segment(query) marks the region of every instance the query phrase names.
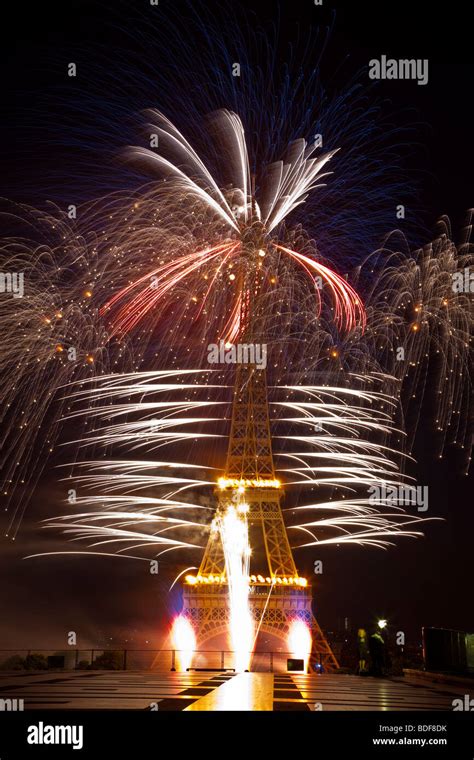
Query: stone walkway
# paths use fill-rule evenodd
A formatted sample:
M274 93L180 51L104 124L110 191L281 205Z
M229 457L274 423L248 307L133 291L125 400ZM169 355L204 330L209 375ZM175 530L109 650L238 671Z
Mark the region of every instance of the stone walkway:
M337 711L365 711L452 710L452 699L464 696L467 687L436 684L410 678L375 679L346 675L296 675L261 673L181 673L146 671L35 672L34 673L14 672L0 674L0 709L8 709L8 701L5 705L1 700L24 699L24 709L109 709L221 711L231 710L264 711L312 710Z

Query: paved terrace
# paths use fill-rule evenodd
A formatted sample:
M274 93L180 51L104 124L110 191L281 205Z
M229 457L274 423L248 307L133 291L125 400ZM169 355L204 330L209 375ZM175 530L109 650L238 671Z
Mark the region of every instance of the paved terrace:
M413 678L364 678L348 675L296 675L261 673L185 673L138 671L102 671L83 672L6 672L0 675L0 699L24 699L24 710L43 709L124 709L175 711L217 710L312 711L320 709L327 711L443 711L452 709L452 699L463 696L466 687L431 683Z

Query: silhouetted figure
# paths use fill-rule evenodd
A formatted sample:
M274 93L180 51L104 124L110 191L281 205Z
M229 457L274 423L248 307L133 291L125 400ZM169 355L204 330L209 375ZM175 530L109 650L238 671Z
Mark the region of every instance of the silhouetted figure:
M369 648L371 660L371 675L377 677L381 677L384 675L385 653L385 642L380 632L377 630L371 634L369 641Z
M369 646L367 633L365 629L359 628L357 633L358 655L358 675L366 675L368 671Z

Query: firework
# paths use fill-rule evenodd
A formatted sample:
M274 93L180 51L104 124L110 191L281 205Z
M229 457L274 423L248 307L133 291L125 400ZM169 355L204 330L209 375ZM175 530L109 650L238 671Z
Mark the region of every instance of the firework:
M412 480L405 473L430 374L440 455L449 441L464 445L468 462L471 432L466 411L470 400L469 357L472 310L470 294L453 290L453 278L472 264L468 235L457 249L445 228L431 245L412 253L395 233L380 248L348 273L340 260L329 261L301 224L293 223L312 195L318 196L333 179L330 173L340 154L301 137L289 140L281 153L254 170L253 150L239 113L221 109L208 116L205 142L210 154L200 152L173 122L158 110L148 112L147 132L156 135L159 148L133 147L125 154L130 165L151 176L151 181L131 192L116 192L84 206L76 223L54 208L46 216L24 207L6 217L13 227L16 215L28 219L32 238L11 236L2 246L11 271L25 271L26 299L2 300L0 318L9 340L3 361L2 427L5 446L16 450L15 462L5 461L5 489L21 496L11 519L14 533L44 463L44 447L54 448L61 420L78 431L60 451L74 451L62 470L65 481L77 491L75 513L45 520L44 527L59 529L79 547L75 552L148 559L178 551L201 552L211 525L220 533L225 552L227 581L238 630L231 631L235 647L240 636L241 668L253 634L248 620L248 539L245 517L236 506L212 519L212 491L219 477L219 455L228 432L231 379L227 368L214 372L203 369L210 342L254 339L267 345L277 475L292 503L288 508L289 528L300 546L350 543L387 549L396 537L418 537L424 518L407 510L404 500L385 501L368 495L371 488L409 489ZM32 427L37 431L40 452L31 437ZM29 489L20 489L30 471Z
M237 491L234 503L226 509L225 514L218 514L215 521L215 527L219 532L222 544L225 562L225 570L228 587L230 616L230 637L235 659L234 669L241 672L249 669L251 652L254 644L253 622L249 607L249 567L251 550L249 542L248 528L246 516L249 507L245 503L243 497Z
M204 442L219 444L227 438L232 387L227 387L228 403L211 398L223 389L212 380L218 373L208 369L207 373L188 371L104 376L71 394L71 402L79 407L70 412L73 418L87 417L95 423L88 434L70 445L110 452L108 457L78 462L67 482L78 488L77 513L47 519L43 526L61 530L78 542L88 542L87 552L113 548L119 556L128 557L139 550L144 558L154 558L178 549L202 551L206 537L202 528L220 531L228 544L229 524L240 526L238 533L245 533L245 514L242 509L242 488L234 488L238 502L228 515L219 515L214 522L204 519L214 508L199 503L199 496L219 485L219 470L198 460ZM420 535L420 525L426 518L406 513L402 503L392 502L389 513L384 510L384 500L371 498L368 489L372 486L390 487L409 486L413 480L403 474L405 456L394 442L401 434L392 421L399 406L396 399L380 392L333 386L279 386L272 389L271 413L278 475L288 492L306 496L307 503L287 508L294 514L313 512L310 522L290 523L290 528L306 535L306 542L298 545L348 543L386 548L398 537ZM184 461L119 458L120 450L166 451L169 446L187 453ZM237 555L230 550L229 562L238 563ZM248 568L242 563L241 577L248 577ZM113 420L122 415L128 420L117 425ZM317 502L307 499L316 488ZM241 563L248 556L243 542ZM101 404L92 408L89 402L99 399ZM166 402L158 400L164 393L170 399ZM134 396L140 400L123 403ZM330 493L328 500L319 496ZM220 409L219 415L208 413Z
M218 399L214 399L213 418L186 417L182 412L204 408L196 403L198 370L187 384L179 376L178 389L185 398L153 402L144 418L121 423L134 409L122 399L136 394L139 411L146 412L141 392L174 393L177 376L153 390L149 378L137 370L145 364L203 366L209 339L238 339L249 293L249 266L257 273L254 333L269 345L269 372L276 386L288 387L288 400L297 387L332 386L335 394L356 387L360 399L375 386L394 399L391 411L398 416L403 432L387 454L386 470L398 450L411 448L430 372L440 456L446 443L455 441L465 447L467 467L470 452L469 401L469 360L472 311L470 293L453 291L453 277L470 266L472 258L467 234L459 249L451 242L447 226L430 246L410 254L401 237L393 235L358 268L353 284L322 262L316 247L300 228L288 229L284 219L322 180L321 172L335 153L313 158L314 150L297 140L281 163L269 166L261 189L251 184L243 125L235 114L225 111L213 116L213 133L225 148L235 173L232 185L223 191L184 137L168 120L154 111L155 129L160 130L162 149L185 160L189 172L145 149L130 152L162 177L131 195L117 194L92 204L82 229L54 209L47 215L23 208L16 213L30 222L31 238L10 238L3 246L11 270L25 272L26 298L1 301L2 330L8 337L2 357L2 423L4 452L14 448L18 456L3 459L4 492L19 494L12 517L13 534L58 433L59 420L73 417L84 431L89 419L115 421L105 431L106 442L151 450L191 440L184 427L194 420L210 427L219 418ZM210 486L193 478L152 480L144 465L123 463L97 466L79 476L81 484L106 486L116 492L123 486L137 488L137 467L142 469L140 485L177 484L181 488ZM363 430L388 433L384 416L376 420L365 419ZM334 431L355 422L347 408L341 421L323 420ZM95 390L75 390L92 376L104 378ZM328 461L336 452L321 436L317 444ZM87 447L100 446L105 434L87 434ZM87 398L87 410L72 411L72 401ZM227 379L224 370L214 381L219 396ZM311 407L292 406L309 420ZM331 484L348 474L335 469ZM321 415L331 410L327 399L321 403ZM304 435L294 439L312 446L311 439ZM91 460L79 435L79 449ZM21 489L28 471L28 488ZM112 368L118 377L103 374ZM152 441L146 426L154 427ZM198 438L212 437L201 430ZM99 216L103 229L97 234Z

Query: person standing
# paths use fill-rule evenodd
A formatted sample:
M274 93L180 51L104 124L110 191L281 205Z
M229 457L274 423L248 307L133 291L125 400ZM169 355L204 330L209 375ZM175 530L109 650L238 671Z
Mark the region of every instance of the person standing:
M379 630L376 629L370 637L369 644L369 648L371 660L371 674L377 677L383 677L384 673L385 657L385 642Z
M367 666L369 654L369 647L367 633L365 629L359 628L357 633L358 647L358 675L366 675L368 670Z

